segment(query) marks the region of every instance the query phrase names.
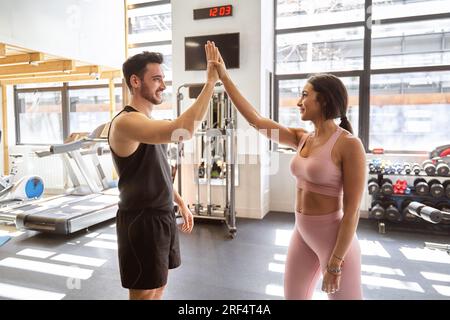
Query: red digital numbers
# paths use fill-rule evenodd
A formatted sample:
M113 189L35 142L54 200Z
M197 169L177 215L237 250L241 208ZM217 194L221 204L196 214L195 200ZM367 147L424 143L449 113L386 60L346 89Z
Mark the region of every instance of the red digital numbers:
M210 17L215 17L217 16L218 8L216 7L212 8L210 10Z
M222 17L232 16L233 14L233 6L231 5L224 5L222 6L211 7L207 8L195 9L194 8L193 15L194 20L211 18Z
M209 11L209 16L212 17L223 16L227 16L231 14L231 6L229 5L227 6L218 7L210 8Z

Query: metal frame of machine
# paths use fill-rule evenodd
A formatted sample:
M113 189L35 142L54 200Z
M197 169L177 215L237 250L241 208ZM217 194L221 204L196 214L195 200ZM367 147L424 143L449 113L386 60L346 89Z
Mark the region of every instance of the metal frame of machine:
M43 157L60 154L73 186L68 193L20 205L0 209L0 217L4 220L14 221L18 229L26 229L59 234L69 234L115 217L119 198L119 193L112 183L107 180L97 155L101 148L98 143L105 143L106 139L101 137L97 127L97 136L93 135L77 137L62 145L52 145L48 150L36 152L39 157ZM92 177L83 156L91 155L97 177ZM87 185L87 189L80 183L77 173L77 168Z
M194 218L220 220L226 223L230 235L233 239L236 233L235 188L237 164L236 159L237 150L236 145L236 126L237 114L221 83L216 85L206 118L202 123L201 127L195 134L193 138L194 170L195 181L197 189L194 204L188 206L194 211ZM177 116L181 115L181 103L184 97L180 89L185 88L189 89L189 98L196 99L204 84L194 83L180 85L177 91ZM212 182L218 179L223 182L217 187L224 187L224 199L223 204L213 204L212 199ZM178 151L177 167L178 175L178 193L182 194L181 160L184 154L183 142L178 142ZM202 185L206 186L206 205L202 201L200 191ZM213 166L220 170L220 174L216 173L212 178ZM200 168L203 160L204 168ZM200 179L202 174L205 179Z

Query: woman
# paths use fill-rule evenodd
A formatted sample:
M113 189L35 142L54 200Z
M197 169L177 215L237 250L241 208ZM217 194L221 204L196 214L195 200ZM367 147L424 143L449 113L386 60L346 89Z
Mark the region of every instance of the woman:
M330 299L362 299L360 249L356 234L359 217L359 207L364 189L366 170L365 152L360 140L352 134L352 128L346 116L348 96L345 86L337 77L327 74L315 75L308 79L297 105L303 121L311 121L316 129L311 133L299 128L287 128L272 120L262 117L242 95L230 78L219 53L219 62L214 63L226 90L237 109L250 124L269 138L277 135L279 143L294 148L297 152L291 162L291 171L297 180L296 221L289 247L285 268L284 291L286 299L311 299L319 276L323 276L322 290L326 292ZM333 120L337 118L342 119L338 127Z

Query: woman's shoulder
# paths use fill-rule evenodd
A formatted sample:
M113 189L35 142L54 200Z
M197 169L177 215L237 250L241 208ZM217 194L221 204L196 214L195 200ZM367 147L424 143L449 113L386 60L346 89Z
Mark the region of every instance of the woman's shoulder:
M340 144L340 149L344 152L360 151L363 150L364 152L364 148L362 142L359 138L348 131L344 129L342 129L343 132L338 140L339 146Z

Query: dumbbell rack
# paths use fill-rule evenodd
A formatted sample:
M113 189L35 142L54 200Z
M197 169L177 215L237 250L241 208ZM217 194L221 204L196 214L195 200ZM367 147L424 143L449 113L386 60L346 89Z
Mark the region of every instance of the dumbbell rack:
M405 219L406 212L403 210L406 206L405 200L409 202L413 201L429 203L433 205L439 205L441 210L443 205L447 210L450 206L450 198L446 197L445 191L442 197L434 197L430 194L423 195L417 194L415 186L408 186L411 190L410 194L391 194L389 195L382 193L381 187L379 191L372 194L371 204L377 201L385 203L393 203L400 213L400 219L397 221L390 220L385 217L378 219L374 218L371 214L372 205L369 210L369 219L376 220L377 222L379 233L386 233L386 225L394 229L405 231L412 231L429 233L450 235L450 220L444 220L437 224L430 223L418 218L412 221ZM393 177L414 177L414 179L421 178L428 180L440 178L450 179L448 176L437 176L403 174L370 173L370 177L376 177L380 184L386 176ZM394 183L396 182L392 179L390 180Z

